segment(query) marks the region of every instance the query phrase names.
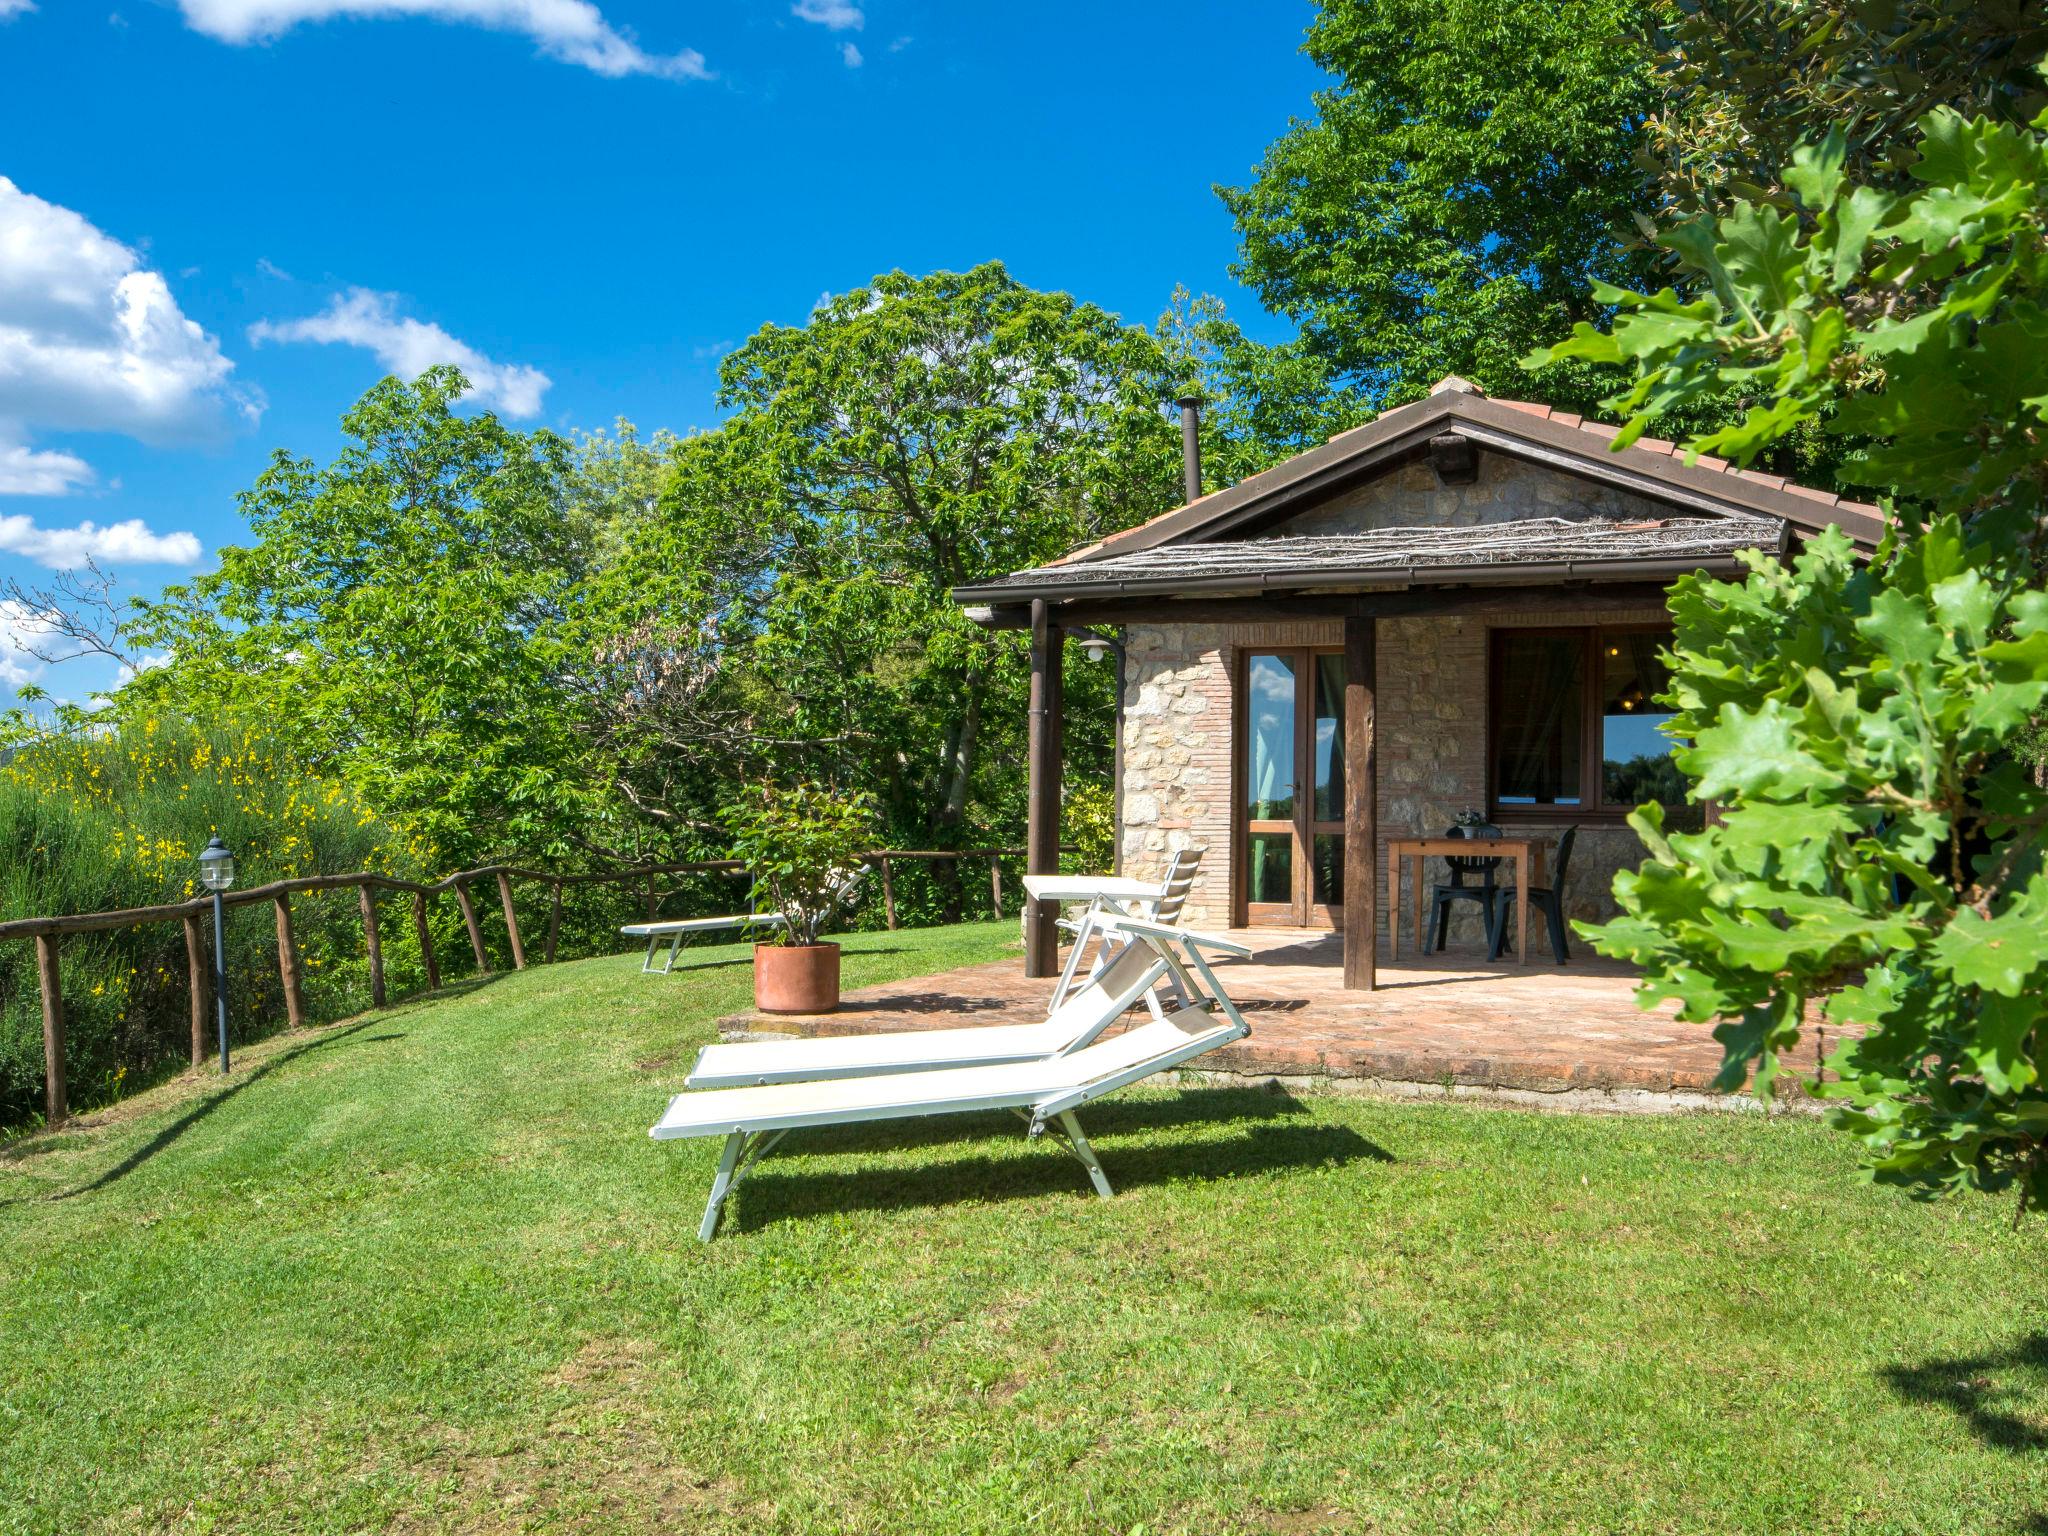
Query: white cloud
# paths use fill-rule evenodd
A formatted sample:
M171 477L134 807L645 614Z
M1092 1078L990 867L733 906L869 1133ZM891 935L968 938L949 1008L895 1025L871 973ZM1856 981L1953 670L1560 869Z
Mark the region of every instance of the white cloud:
M90 485L96 477L90 465L74 455L56 450L35 450L23 443L0 440L0 495L33 496L61 496Z
M842 54L844 62L848 68L859 68L864 62L863 56L857 46L853 42L849 41L843 45Z
M712 79L702 54L689 48L665 56L645 53L630 33L614 28L588 0L178 0L189 28L221 41L239 46L273 40L299 24L341 18L417 17L522 34L535 40L544 54L611 78L642 74L673 79Z
M198 539L190 532L156 533L138 518L101 527L88 520L71 527L43 527L24 514L0 515L0 551L24 556L53 569L74 569L90 558L105 564L144 563L186 565L197 564L202 552Z
M35 0L0 0L0 22L4 22L36 9Z
M861 30L864 26L864 13L859 7L844 0L798 0L792 7L792 14L806 22L822 25L832 30Z
M538 416L551 379L536 367L498 363L436 325L398 315L396 296L353 287L345 294L335 295L322 313L296 320L258 322L248 331L251 341L338 343L368 349L392 372L409 380L437 363L459 366L471 383L470 399L514 417Z
M253 419L262 409L256 396L231 387L232 365L214 338L182 313L161 273L144 267L133 250L106 235L78 214L27 193L0 176L0 424L10 424L0 443L22 445L33 430L114 431L156 444L214 436L232 411Z
M10 688L19 688L40 678L46 670L46 664L32 652L32 648L45 643L56 633L51 617L25 603L10 599L0 600L0 684Z

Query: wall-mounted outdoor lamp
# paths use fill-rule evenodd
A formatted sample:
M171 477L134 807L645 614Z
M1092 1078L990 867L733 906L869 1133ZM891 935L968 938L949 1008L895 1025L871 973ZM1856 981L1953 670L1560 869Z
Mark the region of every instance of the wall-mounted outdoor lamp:
M212 893L214 922L214 985L218 1025L220 1070L225 1075L230 1069L229 1051L227 982L224 941L224 908L223 895L233 884L235 873L235 858L216 833L199 857L200 883Z

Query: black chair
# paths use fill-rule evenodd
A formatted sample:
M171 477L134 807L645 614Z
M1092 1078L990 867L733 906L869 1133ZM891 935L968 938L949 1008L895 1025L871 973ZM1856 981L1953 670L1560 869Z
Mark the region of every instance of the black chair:
M1498 857L1453 857L1445 858L1449 881L1432 886L1430 898L1435 950L1442 951L1446 945L1452 905L1460 901L1470 901L1480 906L1489 948L1494 945ZM1501 834L1497 827L1481 824L1446 829L1444 836L1474 839L1498 838Z
M1545 916L1555 960L1561 965L1569 962L1563 899L1571 855L1578 828L1570 825L1557 842L1550 873L1551 883L1548 887L1531 886L1528 892L1528 902ZM1490 930L1489 959L1498 959L1506 942L1516 896L1513 888L1502 888L1495 893L1496 911Z

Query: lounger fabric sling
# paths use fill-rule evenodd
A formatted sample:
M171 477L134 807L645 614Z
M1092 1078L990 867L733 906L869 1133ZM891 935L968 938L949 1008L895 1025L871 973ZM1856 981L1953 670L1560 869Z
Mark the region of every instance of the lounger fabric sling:
M703 1048L685 1084L690 1090L802 1081L1044 1059L1088 1046L1142 999L1168 970L1167 962L1153 951L1134 944L1048 1018L1037 1023L712 1044Z

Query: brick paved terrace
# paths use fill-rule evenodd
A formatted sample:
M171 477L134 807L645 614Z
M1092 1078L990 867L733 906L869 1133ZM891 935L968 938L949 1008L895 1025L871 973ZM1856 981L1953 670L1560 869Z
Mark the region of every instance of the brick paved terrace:
M1646 1014L1635 1005L1630 968L1577 950L1567 966L1489 962L1477 946L1381 963L1379 989L1369 994L1341 990L1341 944L1336 935L1264 931L1233 933L1256 950L1252 957L1217 964L1218 977L1253 1027L1252 1037L1204 1059L1214 1073L1402 1097L1455 1095L1561 1108L1631 1112L1754 1105L1746 1095L1724 1096L1712 1090L1721 1052L1705 1027L1678 1023L1670 1006ZM742 1015L721 1022L729 1036L754 1033L828 1034L1022 1022L1042 1017L1053 983L1025 978L1020 957L849 992L836 1013L811 1016Z

